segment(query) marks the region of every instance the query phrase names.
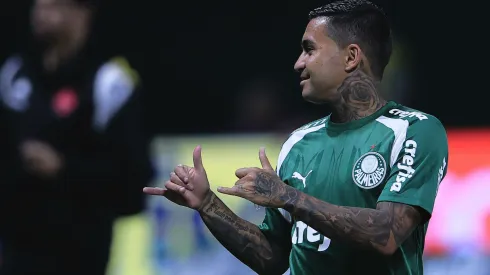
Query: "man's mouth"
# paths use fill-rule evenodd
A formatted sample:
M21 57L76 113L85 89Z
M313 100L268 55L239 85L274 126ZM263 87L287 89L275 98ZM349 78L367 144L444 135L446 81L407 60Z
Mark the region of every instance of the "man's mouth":
M308 80L309 80L310 77L308 76L302 76L300 77L301 81L300 84L302 84Z

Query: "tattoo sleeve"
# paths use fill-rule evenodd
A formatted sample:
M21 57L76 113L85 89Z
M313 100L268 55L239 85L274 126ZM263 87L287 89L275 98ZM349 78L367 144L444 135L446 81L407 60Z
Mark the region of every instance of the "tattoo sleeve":
M199 212L204 222L210 231L223 246L242 262L259 274L282 274L287 270L289 251L287 248L283 248L279 243L275 243L267 239L258 226L240 218L229 209L212 191L207 198Z
M262 196L268 203L287 210L296 220L301 220L330 239L343 241L375 249L384 254L393 254L402 242L406 240L418 225L428 217L421 217L425 213L417 208L406 204L387 202L379 202L376 209L338 206L331 204L308 195L282 182L278 177L265 172L259 172L254 182L256 194Z
M389 255L395 252L399 246L412 232L422 220L419 210L414 207L404 204L388 202L380 202L376 209L336 206L317 199L302 193L296 199L286 204L285 209L291 213L295 218L301 220L326 236L334 240L337 239L376 249L381 253Z

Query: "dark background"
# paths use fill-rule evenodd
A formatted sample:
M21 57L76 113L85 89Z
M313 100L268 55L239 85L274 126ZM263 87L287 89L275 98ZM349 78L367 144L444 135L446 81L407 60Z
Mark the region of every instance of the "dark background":
M102 55L124 54L139 72L145 86L145 108L150 134L197 133L208 133L246 131L245 127L236 126L236 117L253 111L236 94L245 85L256 79L266 79L275 82L274 97L281 110L268 120L278 124L291 123L294 129L298 124L327 114L329 110L324 106L317 106L303 102L299 88L299 79L292 66L300 52L300 40L307 22L308 11L327 2L321 1L237 0L233 1L149 1L111 0L101 1L96 28L96 41ZM486 19L475 15L479 9L468 2L428 1L386 1L372 1L384 7L392 23L396 39L404 48L404 66L410 71L409 96L400 102L436 116L449 128L458 127L488 126L485 74L488 69L485 44L479 41L485 32ZM2 35L0 54L1 60L27 42L29 0L3 1L0 8L0 30ZM301 116L298 122L289 119Z

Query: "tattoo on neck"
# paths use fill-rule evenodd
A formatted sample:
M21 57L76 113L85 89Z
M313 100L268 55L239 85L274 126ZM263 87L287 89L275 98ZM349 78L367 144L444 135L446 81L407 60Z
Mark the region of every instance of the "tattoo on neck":
M380 83L362 71L363 63L361 63L360 68L357 69L349 75L338 89L339 96L336 102L333 103L334 110L332 115L332 119L334 122L341 123L352 121L368 116L375 112L387 103L386 101L379 96L377 87Z

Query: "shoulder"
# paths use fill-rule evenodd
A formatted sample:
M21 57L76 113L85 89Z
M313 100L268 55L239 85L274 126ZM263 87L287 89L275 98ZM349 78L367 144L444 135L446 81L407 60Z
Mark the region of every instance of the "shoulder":
M425 112L412 108L400 104L396 104L393 108L388 109L377 121L382 123L386 125L391 128L391 126L398 126L398 128L405 128L405 131L412 132L418 132L423 135L444 134L445 136L445 128L440 120L435 116Z
M291 136L297 133L301 133L305 132L306 133L313 132L325 127L325 123L327 118L323 118L316 120L303 125L292 132L290 135Z
M278 160L277 172L279 174L281 166L295 145L302 141L305 136L311 133L317 132L325 127L326 118L322 118L306 124L293 131L282 145Z
M436 116L402 105L398 105L388 110L387 110L383 117L385 121L378 121L393 129L395 136L395 141L393 146L399 148L404 145L407 146L415 146L419 145L419 151L423 148L424 151L429 152L436 150L447 151L448 143L446 130L443 124Z
M6 81L7 80L11 80L21 69L23 65L23 58L19 55L12 55L5 59L1 65L0 70L0 74L2 82Z
M125 57L117 56L101 64L98 69L95 76L95 88L104 88L108 86L118 85L125 84L129 88L134 88L139 82L139 76L137 72L133 69Z
M29 106L29 99L32 92L33 86L25 71L25 63L24 58L20 55L13 55L4 60L0 70L0 100L9 109L19 112L25 111Z
M402 105L399 104L388 110L384 115L390 118L406 120L409 124L411 126L417 125L418 127L422 126L423 127L436 126L443 127L443 125L439 119L435 116L419 110Z
M295 144L302 140L308 134L316 132L324 128L326 123L327 118L323 118L310 122L298 128L291 133L283 144L283 149L286 148L286 149L291 147Z
M116 114L120 112L134 96L136 89L139 84L139 77L135 70L130 66L128 61L122 57L115 57L104 63L97 70L93 86L94 113L94 126L99 129L104 129Z
M22 55L20 54L13 54L1 60L1 67L3 68L12 64L21 64L23 59Z

